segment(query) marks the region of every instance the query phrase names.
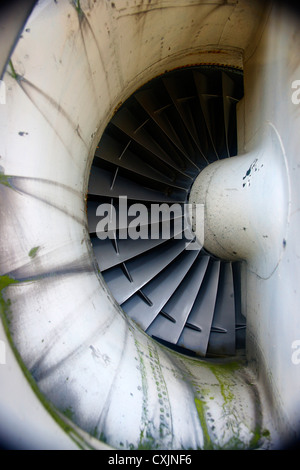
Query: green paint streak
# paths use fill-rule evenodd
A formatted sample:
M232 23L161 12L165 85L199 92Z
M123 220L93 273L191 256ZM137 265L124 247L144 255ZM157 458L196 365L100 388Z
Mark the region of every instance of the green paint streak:
M206 421L205 410L205 404L207 403L197 398L195 398L195 403L198 414L199 419L203 433L204 443L203 450L246 450L247 448L246 444L240 440L238 436L232 436L225 444L221 446L214 442L212 440L209 433L208 426ZM254 448L251 445L250 448Z
M266 429L262 430L261 429L258 425L254 431L254 434L250 442L250 449L254 450L259 448L262 441L262 440L269 439L270 437L270 431Z
M234 361L230 362L230 361L222 363L214 364L210 362L206 361L208 362L203 362L202 361L201 366L205 366L206 368L210 369L212 373L225 375L226 374L231 374L242 368L242 364L236 361Z
M263 429L262 436L266 438L270 438L271 435L269 430L265 429L264 431Z
M195 397L195 399L194 399L198 415L203 433L204 442L203 449L206 450L213 450L214 448L213 443L211 439L209 434L207 425L205 415L204 403L199 399Z
M140 440L137 450L151 450L155 449L155 439L148 433L147 432L145 438L143 431L140 436Z
M261 431L260 427L257 426L255 430L254 429L254 434L250 442L250 449L256 449L258 447L260 439L261 439Z
M5 175L2 173L0 173L0 184L1 184L10 188L13 189L13 188L9 180L10 177L6 175Z
M64 411L63 409L63 413L68 419L72 420L73 414L74 416L74 411L72 410L72 406L67 407Z
M138 449L142 450L143 449L151 449L151 443L149 440L150 437L148 432L147 434L148 416L148 387L147 383L146 370L143 357L140 348L139 342L135 338L135 345L137 350L139 361L139 366L141 375L142 385L143 398L142 413L142 428L140 432L140 438L138 446Z
M214 370L214 374L218 381L219 382L220 390L222 396L224 401L223 408L224 408L234 400L234 395L232 391L231 390L231 385L228 380L229 378L227 372L228 371L223 371L219 369L220 370Z
M102 432L101 431L100 438L99 437L100 441L104 442L102 443L107 443L107 439L104 433Z
M9 286L9 285L18 283L18 281L7 275L3 275L5 276L0 276L0 292L1 294L2 290Z
M224 418L226 415L228 424L231 428L232 436L226 443L223 447L225 449L235 450L246 449L246 445L239 437L239 424L237 419L235 415L235 411L234 402L235 396L231 388L233 384L232 381L235 372L240 368L240 364L234 363L225 364L221 366L217 367L212 367L211 370L214 374L219 384L220 390L223 400L223 406Z
M33 247L29 252L29 254L28 252L29 257L34 258L36 256L37 252L38 251L40 247L38 245L37 247Z
M223 399L223 405L224 415L228 415L229 412L234 417L234 401L235 397L231 388L232 386L232 380L236 371L241 369L242 365L237 362L233 362L227 364L215 366L210 365L210 370L213 372L219 383L220 389ZM253 435L248 447L241 441L238 435L233 436L226 444L226 448L234 450L235 449L245 449L246 447L250 449L256 449L260 447L262 440L270 437L270 432L267 430L262 430L260 425L257 425L253 431ZM232 429L233 433L237 434L237 432Z
M9 63L11 71L9 72L8 72L14 79L18 79L19 77L19 76L16 72L12 62L10 59Z
M157 449L159 444L156 440L151 431L151 427L153 426L153 421L149 420L148 411L148 383L147 376L146 367L140 343L135 339L135 345L137 350L139 362L139 369L141 374L143 398L142 409L141 426L139 440L137 450L150 450ZM130 444L130 448L134 449L134 445Z
M84 16L84 14L80 4L80 0L73 0L73 3L76 10L80 19Z
M0 315L2 319L3 320L5 319L5 322L3 321L5 331L5 332L9 334L8 327L6 329L6 326L9 322L8 316L10 315L10 302L9 300L5 300L2 291L8 287L9 285L18 283L18 281L14 279L7 275L3 275L5 276L0 276Z
M236 436L232 436L226 443L222 448L221 450L248 450L248 446Z
M183 362L189 363L194 367L200 367L208 369L217 379L220 392L223 399L223 419L227 421L231 429L231 437L221 446L213 441L209 431L210 426L206 418L205 408L209 405L203 399L206 395L207 401L215 399L211 394L211 390L203 388L203 385L196 380L194 382L190 382L194 388L196 397L194 399L200 423L202 428L204 440L204 449L222 449L227 450L254 449L258 448L261 441L261 436L268 437L270 433L266 430L262 432L259 424L255 429L251 431L252 438L249 443L244 442L239 436L240 430L239 421L236 415L235 402L235 396L233 388L235 384L234 378L236 372L242 370L244 365L243 361L236 360L231 362L215 363L208 361L202 361L190 359ZM202 400L197 397L198 393L202 393ZM190 377L194 375L189 371ZM191 380L187 376L186 380Z
M238 362L231 362L219 364L213 364L209 362L201 362L201 366L209 369L214 375L219 383L220 391L224 401L224 408L234 400L234 394L231 389L232 383L232 378L235 372L241 369L242 365Z

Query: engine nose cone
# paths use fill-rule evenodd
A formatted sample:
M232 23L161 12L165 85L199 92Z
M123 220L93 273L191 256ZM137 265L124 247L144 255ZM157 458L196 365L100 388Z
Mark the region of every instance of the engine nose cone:
M193 225L196 234L203 243L205 249L215 256L225 260L246 260L253 271L263 278L269 277L276 268L280 260L286 241L286 231L289 208L289 185L284 150L277 132L273 125L267 124L263 132L262 139L263 143L247 154L217 161L206 167L197 177L192 187L189 200L190 204L196 206L203 205L203 227Z

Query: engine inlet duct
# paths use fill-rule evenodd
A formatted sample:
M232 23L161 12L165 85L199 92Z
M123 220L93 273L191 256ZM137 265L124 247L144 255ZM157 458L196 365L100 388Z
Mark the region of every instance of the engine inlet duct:
M89 230L99 268L113 296L127 314L151 336L188 354L207 355L231 355L244 347L245 321L240 308L239 264L217 258L203 248L203 241L192 233L186 206L190 208L189 197L193 183L201 171L212 162L234 156L237 152L236 121L236 105L243 95L243 76L242 71L214 66L187 68L168 73L146 84L121 106L108 125L97 147L91 171L88 194L88 210ZM198 224L204 226L204 213L201 221L201 207Z

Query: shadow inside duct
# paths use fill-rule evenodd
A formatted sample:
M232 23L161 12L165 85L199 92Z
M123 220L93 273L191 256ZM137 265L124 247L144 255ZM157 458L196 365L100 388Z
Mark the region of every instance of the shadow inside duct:
M231 356L245 347L245 319L241 311L241 299L239 263L225 262L208 253L196 237L186 216L190 190L196 178L205 167L216 160L233 157L237 154L236 105L243 95L243 73L237 69L214 66L200 66L175 70L151 81L135 92L118 110L107 127L95 152L88 189L88 209L89 231L99 268L112 294L124 311L152 337L175 350L191 355L210 356ZM197 223L204 225L204 218Z

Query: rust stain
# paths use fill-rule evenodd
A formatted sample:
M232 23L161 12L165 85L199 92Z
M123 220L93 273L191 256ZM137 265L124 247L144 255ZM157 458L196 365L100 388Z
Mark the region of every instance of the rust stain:
M115 107L113 111L113 115L115 115L118 110L119 110L123 103L121 100L119 103L118 101L118 103Z

